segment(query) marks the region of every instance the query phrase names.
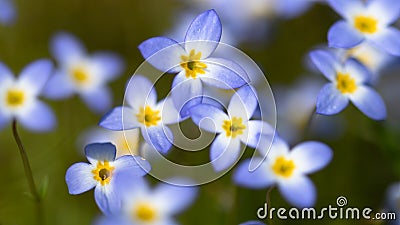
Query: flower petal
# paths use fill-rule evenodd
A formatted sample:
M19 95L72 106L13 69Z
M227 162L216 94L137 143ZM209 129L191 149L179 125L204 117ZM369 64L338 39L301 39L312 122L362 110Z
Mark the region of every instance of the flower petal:
M372 77L372 73L362 64L358 61L356 59L350 58L345 63L345 68L347 73L349 73L352 78L355 79L356 83L366 83L370 81Z
M31 106L30 108L22 113L17 115L17 120L26 128L33 131L42 132L46 132L51 130L55 128L56 124L56 118L52 110L44 103L38 100L36 100Z
M90 144L85 147L85 154L88 160L91 164L96 165L98 160L99 161L106 161L110 162L115 160L116 154L116 149L114 145L110 143L92 143L94 144Z
M16 12L15 5L14 1L10 0L3 0L1 1L0 2L0 23L2 23L4 25L10 25L14 23L16 19L17 14Z
M374 13L380 20L380 22L388 25L393 23L399 18L400 14L400 1L396 0L374 0L376 1L372 1L368 2L368 10L371 10L371 13Z
M70 34L65 32L62 32L58 33L54 36L53 37L51 41L51 50L52 54L60 64L68 64L72 61L77 60L75 59L80 58L85 54L86 50L80 41L76 38Z
M142 107L146 105L155 106L155 105L157 101L157 94L153 83L147 78L141 75L134 75L130 80L127 86L125 94L125 102L134 109L137 110Z
M338 13L344 18L350 18L356 10L362 9L365 8L365 7L362 1L354 0L356 1L342 0L327 0L328 4Z
M233 166L238 162L241 152L240 140L236 138L232 139L233 138L229 138L224 134L219 134L214 140L211 146L210 151L210 156L211 162L215 170L218 172L228 169Z
M173 124L178 123L183 120L176 108L172 99L172 97L166 97L166 98L162 100L157 104L156 108L161 111L161 116L163 125L164 124Z
M400 56L400 30L397 29L392 27L388 27L375 35L371 37L371 42L380 48L384 50L390 54L397 56Z
M170 149L171 149L173 140L173 134L169 127L161 125L162 126L154 126L148 127L142 126L141 130L143 137L149 145L150 145L158 151L163 154L167 154Z
M109 81L113 80L121 75L125 66L122 58L118 55L114 53L108 52L97 52L91 56L91 63L92 63L98 68L99 68L98 72L99 72L98 76L104 78L104 80Z
M116 214L120 211L121 207L121 201L119 198L114 186L114 179L112 179L109 184L103 186L101 185L97 185L94 192L95 198L96 203L99 208L105 215L109 215Z
M94 89L80 93L84 101L92 111L99 113L102 113L106 111L111 107L112 103L112 93L110 89L108 87L104 86L105 87L98 87Z
M291 178L279 183L278 187L281 193L289 203L295 206L300 208L311 207L315 204L316 198L316 189L313 183L308 177L299 175L295 177Z
M187 52L193 49L197 50L202 52L202 58L206 58L213 53L217 46L221 38L222 32L222 27L221 22L215 10L209 10L204 12L195 18L190 25L187 31L185 38L185 48Z
M116 131L127 130L131 129L138 128L140 125L135 116L134 117L135 113L131 108L127 107L116 107L109 112L100 120L99 125L100 126L107 129Z
M258 100L257 95L255 90L252 86L248 85L245 85L235 92L231 99L227 110L230 116L235 116L240 117L246 120L250 119L252 117L255 110L258 105Z
M287 143L281 138L277 136L275 136L271 145L270 137L262 138L260 142L259 146L257 150L264 156L266 155L269 162L271 161L275 161L276 158L280 156L285 155L284 156L289 154L289 147Z
M374 90L372 88L365 86L359 86L354 94L350 95L350 99L357 108L364 113L364 114L372 119L377 120L384 120L386 117L386 107L384 102L380 95Z
M97 225L117 225L115 224L122 225L132 225L132 223L127 217L120 215L112 215L110 216L103 216L99 219L96 220L94 224Z
M245 222L238 225L265 225L263 222L259 221L249 221Z
M333 153L330 147L320 142L311 141L307 141L300 144L294 147L291 152L291 158L295 161L296 169L306 174L315 172L327 166L332 159Z
M87 163L79 162L81 163L76 163L71 166L67 169L65 178L68 188L69 193L74 195L83 193L95 187L97 183L95 179L93 179L93 173L92 175L93 166Z
M27 65L20 74L19 76L19 80L18 81L21 85L28 86L32 92L36 95L40 93L48 80L51 74L53 69L53 65L51 61L46 59L41 59L43 60L38 60Z
M115 173L119 173L121 171L127 172L131 174L132 177L143 176L147 174L150 171L151 167L148 161L147 161L141 157L137 156L127 155L125 155L118 158L114 161L115 169Z
M247 126L246 133L240 136L241 141L246 145L255 148L259 145L260 139L262 135L272 136L274 133L274 128L272 127L267 123L263 121L257 120L251 120L247 122Z
M222 127L222 125L225 120L229 120L228 116L220 109L212 105L205 104L201 104L191 108L190 115L191 113L191 118L195 124L199 126L202 129L212 133L219 133L224 131Z
M146 60L153 66L162 72L177 73L183 69L180 67L181 57L182 55L186 55L186 53L182 46L174 40L164 37L153 37L141 43L138 47L141 53Z
M340 91L336 88L334 84L330 83L324 86L321 90L318 95L316 106L316 111L318 114L327 115L331 115L336 114L342 111L347 106L349 101L347 97L340 93Z
M271 173L267 166L269 166L266 161L259 157L254 158L245 160L238 166L234 173L233 178L234 182L239 185L248 188L263 189L272 185L276 182L275 177ZM260 165L258 168L250 172L250 164Z
M335 80L336 74L337 73L336 68L340 67L339 66L339 63L335 55L333 55L330 51L324 50L315 50L310 53L310 57L312 61L315 65L328 80L333 81Z
M10 70L4 63L0 62L0 84L14 80L14 76L12 72Z
M9 116L2 114L4 113L0 112L0 131L5 126L11 121L12 117L11 115L7 115Z
M206 63L207 67L205 70L205 74L202 74L199 76L202 81L208 85L219 88L224 89L233 89L241 87L246 84L248 84L249 79L246 73L241 66L234 62L233 61L220 58L209 58L201 62Z
M46 84L42 92L43 95L48 98L53 99L62 99L67 98L74 94L74 87L68 78L66 74L60 71L56 71L50 78Z
M365 40L364 36L362 35L356 30L348 23L345 21L338 21L329 29L328 36L328 41L329 47L340 48L350 48L354 47L358 45Z
M173 100L175 106L179 113L181 117L187 117L189 114L190 108L202 102L202 93L203 93L201 80L196 78L194 79L185 77L184 72L181 72L174 78L171 91L171 96Z

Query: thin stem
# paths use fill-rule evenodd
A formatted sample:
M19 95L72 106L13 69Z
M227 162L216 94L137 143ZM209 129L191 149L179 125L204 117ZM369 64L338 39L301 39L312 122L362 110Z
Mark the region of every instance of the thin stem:
M314 120L316 113L316 107L314 106L308 119L307 122L304 127L304 132L305 136L310 136L312 132L312 125L314 124L312 124Z
M43 213L42 200L34 181L32 170L29 161L28 156L25 150L17 130L17 121L14 119L12 123L12 127L13 135L19 150L21 158L22 159L25 173L28 183L31 194L33 197L36 205L37 215L37 224L39 225L43 225L44 217L43 218Z
M271 207L271 202L270 197L271 199L271 193L274 188L274 186L271 186L268 190L266 196L267 209L265 210L269 210ZM268 224L272 224L272 219L270 219ZM269 213L266 214L270 217L268 218L273 218L269 216L272 216L270 215L269 214Z

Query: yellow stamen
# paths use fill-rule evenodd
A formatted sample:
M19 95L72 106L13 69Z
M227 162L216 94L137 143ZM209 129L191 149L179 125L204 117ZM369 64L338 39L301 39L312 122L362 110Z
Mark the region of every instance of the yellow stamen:
M242 118L233 117L232 120L224 120L223 123L222 127L225 131L226 132L226 136L229 137L235 138L238 134L239 135L243 134L243 130L247 127L243 124L242 119Z
M292 177L293 172L296 167L293 160L289 160L282 156L279 156L275 161L272 167L273 172L277 175L282 177L289 178L291 175Z
M152 206L146 203L141 203L137 205L133 211L133 215L132 216L136 219L142 222L150 222L154 221L157 216L156 211Z
M360 16L356 16L354 20L354 26L361 32L367 34L372 34L376 32L377 30L377 25L378 21L373 17L369 16L358 15Z
M99 161L97 165L96 169L92 170L92 172L94 175L94 179L98 181L103 186L109 183L111 179L114 168L115 167L110 166L108 161L101 162Z
M82 67L83 66L79 66L72 69L71 74L73 79L76 83L81 85L87 83L89 81L90 77L89 73L86 68Z
M158 110L153 110L150 106L146 106L141 108L138 114L136 116L138 121L148 127L150 126L157 125L161 118L159 114L161 112Z
M202 53L200 52L196 53L194 49L193 49L189 52L191 53L187 56L182 55L181 58L182 61L180 65L181 65L181 67L185 69L186 74L186 78L196 78L197 76L197 74L205 74L205 70L203 70L207 68L207 66L206 64L201 62L200 60Z
M9 89L6 95L6 104L11 107L17 107L23 105L23 104L25 101L25 94L22 90L14 89Z
M336 86L339 91L343 94L350 93L352 93L356 91L357 87L355 80L348 74L344 74L339 72L337 75L336 80Z

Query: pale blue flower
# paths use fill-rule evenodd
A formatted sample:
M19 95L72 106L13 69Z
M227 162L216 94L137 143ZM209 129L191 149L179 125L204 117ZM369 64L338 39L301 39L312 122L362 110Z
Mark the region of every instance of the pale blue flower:
M16 12L15 5L13 0L0 0L0 23L1 23L5 25L10 25L14 23L16 19Z
M260 221L249 221L245 222L238 225L264 225L266 224Z

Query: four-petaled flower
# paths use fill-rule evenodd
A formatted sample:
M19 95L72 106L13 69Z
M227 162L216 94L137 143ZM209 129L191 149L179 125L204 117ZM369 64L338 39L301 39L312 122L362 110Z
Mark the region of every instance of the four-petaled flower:
M64 99L76 93L80 95L91 110L98 112L103 112L109 109L112 103L112 95L110 90L106 85L106 83L116 78L121 74L123 67L123 63L119 56L109 52L97 52L92 55L88 55L84 47L81 42L71 35L66 33L59 33L52 38L51 47L52 53L58 62L59 69L49 81L44 91L45 96L52 99Z
M147 182L143 179L132 179L132 177L125 177L125 179L119 179L118 184L118 191L120 194L122 203L122 207L118 212L111 216L103 217L94 224L99 225L133 225L144 224L148 225L169 224L177 224L177 223L172 216L186 209L193 202L197 195L197 188L194 187L178 186L165 183L159 184L153 191L149 186Z
M331 81L322 88L317 98L316 109L317 113L327 115L331 115L336 114L343 110L348 105L349 100L360 110L369 117L375 120L382 120L386 118L386 109L385 104L381 97L375 90L368 86L371 78L371 75L367 68L354 59L349 59L342 63L333 54L328 51L316 50L310 53L310 55L312 61L327 79Z
M328 0L329 3L335 11L341 15L344 19L335 23L329 30L328 37L329 46L339 48L352 48L366 41L373 43L376 46L394 55L400 56L400 31L393 27L388 26L394 22L400 17L400 1L396 0L372 0L368 1L358 0Z
M126 130L140 128L144 139L149 144L162 153L167 153L172 146L173 136L172 131L166 125L180 122L182 120L170 97L164 99L157 103L157 94L152 83L146 78L139 75L135 75L128 84L125 96L126 106L118 107L115 108L101 119L99 125L107 129L114 130Z
M85 152L87 158L90 163L86 163L82 162L73 164L67 171L65 177L68 188L70 194L80 194L94 188L95 199L98 206L103 213L108 214L118 211L121 206L121 203L116 190L116 182L120 173L128 173L133 177L144 176L150 169L150 164L141 157L128 155L123 156L116 159L116 147L110 143L95 143L95 144L86 145Z
M326 145L319 142L309 141L299 144L289 151L289 147L280 137L275 137L274 141L269 151L269 141L261 141L258 150L264 155L268 154L266 159L259 157L251 159L260 166L253 171L249 171L250 159L247 160L240 164L234 174L234 181L239 185L251 188L265 188L276 184L279 190L289 203L297 207L309 207L315 204L316 192L315 187L311 181L306 175L317 171L325 167L331 161L332 155L332 150Z
M259 141L259 137L261 133L266 134L273 134L273 128L263 121L255 120L250 120L258 104L255 90L251 86L247 85L237 90L231 99L226 113L214 105L204 104L200 104L191 108L191 118L200 128L210 132L214 132L219 133L211 146L210 152L210 156L213 165L216 171L221 171L226 169L233 165L240 155L241 146L241 142L251 147L256 147Z
M246 72L237 64L227 59L210 57L217 47L220 40L222 31L220 19L214 10L210 10L201 14L194 19L188 29L183 43L179 43L174 40L164 37L156 37L148 39L139 45L139 49L146 60L152 65L163 72L178 73L173 82L171 93L173 101L180 114L184 117L188 116L190 107L201 103L203 94L203 83L207 85L213 86L224 89L233 89L245 85L248 78Z
M37 60L24 68L17 79L14 76L10 70L2 63L0 63L0 129L6 125L11 120L16 119L26 128L33 131L48 131L54 128L56 121L54 114L48 106L38 99L38 97L52 72L53 66L49 60Z

